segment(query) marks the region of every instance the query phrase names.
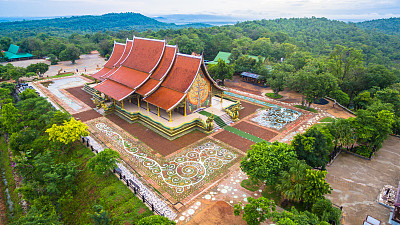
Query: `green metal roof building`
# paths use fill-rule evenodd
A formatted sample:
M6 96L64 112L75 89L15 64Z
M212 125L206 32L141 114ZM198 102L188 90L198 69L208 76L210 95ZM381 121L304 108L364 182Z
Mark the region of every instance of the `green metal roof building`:
M221 59L225 61L226 63L230 63L229 58L229 56L232 54L228 52L221 52L220 50L216 56L213 61L208 62L208 64L217 64L219 59ZM258 60L258 57L257 56L247 55L248 56L251 58ZM262 57L263 60L266 60L264 59L266 58Z
M7 61L11 61L23 59L27 59L32 57L35 56L29 53L23 53L19 46L12 44L10 44L8 51L3 52L5 53L5 57Z

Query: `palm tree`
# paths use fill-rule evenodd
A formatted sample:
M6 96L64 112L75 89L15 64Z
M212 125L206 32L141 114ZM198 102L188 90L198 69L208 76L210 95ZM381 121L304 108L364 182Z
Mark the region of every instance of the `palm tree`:
M307 172L307 168L308 169L312 168L306 164L304 160L294 160L290 162L290 167L289 171L280 171L280 177L276 186L276 189L282 193L288 200L298 201L302 201L302 195L305 189L305 181Z

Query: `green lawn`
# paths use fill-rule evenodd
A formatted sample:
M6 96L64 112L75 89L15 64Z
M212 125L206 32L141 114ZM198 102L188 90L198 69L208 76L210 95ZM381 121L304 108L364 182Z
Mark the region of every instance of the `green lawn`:
M294 107L309 111L314 113L318 113L318 111L310 107L311 108L307 109L308 108L301 105L295 105Z
M250 179L246 179L242 181L241 184L242 187L250 191L254 191L252 192L259 190L259 189L261 185L260 181L259 183L253 183Z
M258 137L245 132L236 128L226 125L225 123L219 116L213 115L214 121L222 128L226 130L239 136L254 142L256 143L265 141L267 141ZM205 111L201 111L200 114L207 116L211 116L211 113Z
M34 80L36 81L50 79L65 77L74 75L74 73L66 73L68 74L54 75L56 76L45 77L37 79L35 78Z
M322 119L318 122L333 122L337 120L331 117L326 117Z
M77 189L76 193L70 201L63 209L63 220L65 224L90 224L91 222L89 214L92 213L92 207L96 204L102 205L111 215L113 224L136 224L141 218L149 216L153 214L133 193L129 188L114 175L110 172L109 176L100 176L91 172L91 171L86 168L86 161L95 155L90 150L80 143L76 142L71 154L62 156L59 160L67 162L72 159L79 166L80 172L77 177L76 181Z
M275 93L265 93L266 96L274 99L279 99L283 97L284 96L277 94L276 96Z

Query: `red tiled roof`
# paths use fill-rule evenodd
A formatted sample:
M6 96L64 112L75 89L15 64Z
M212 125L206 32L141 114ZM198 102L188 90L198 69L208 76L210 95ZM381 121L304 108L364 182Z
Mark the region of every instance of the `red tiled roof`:
M126 86L118 83L114 81L108 79L101 83L95 86L94 88L99 91L105 94L118 101L122 100L124 98L133 92L133 89Z
M196 76L201 64L201 57L194 57L187 55L177 54L176 59L172 67L164 81L158 89L150 95L144 99L146 101L154 105L169 111L181 101L186 94Z
M171 68L173 64L173 61L175 57L177 49L176 46L166 46L166 48L163 56L162 57L161 61L154 72L154 73L151 74L150 79L143 84L136 92L141 95L144 96L148 95L149 93L159 86Z
M163 86L168 88L182 93L186 92L195 78L200 67L201 59L200 57L195 57L187 55L177 54L175 63L169 73L162 85Z
M91 76L96 79L99 80L105 80L102 78L100 78L104 75L110 72L111 70L110 68L104 67L96 73L92 75Z
M131 53L127 58L122 64L123 66L127 67L144 72L149 73L156 67L159 62L164 50L165 46L165 41L153 40L148 39L134 38L133 45Z
M115 73L111 75L108 79L110 79L119 83L127 86L131 88L135 89L141 85L149 76L149 74L144 72L143 72L133 69L123 66L122 66L117 69Z
M153 90L153 88L157 87L157 85L162 81L159 81L151 78L145 82L141 87L136 90L136 94L137 93L143 96L144 96L152 90Z
M118 61L113 65L115 66L120 66L121 64L127 57L131 51L133 43L133 40L127 40L126 44L125 45L124 51L122 55Z
M114 66L117 61L118 63L118 61L122 55L125 48L125 44L123 44L115 42L114 45L113 51L109 59L104 66L105 67L112 69Z
M154 72L152 73L151 78L155 79L156 80L162 80L171 67L172 64L176 54L177 49L176 46L166 46L163 56L159 64Z
M145 101L161 108L168 111L178 103L184 98L185 94L163 87L161 87L157 89L158 90L149 96L150 97L145 98Z

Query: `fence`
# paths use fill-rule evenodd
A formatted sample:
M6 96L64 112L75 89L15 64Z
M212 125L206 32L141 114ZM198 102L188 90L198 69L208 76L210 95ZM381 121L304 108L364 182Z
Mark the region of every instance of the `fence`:
M327 96L325 96L325 98L335 102L334 104L335 104L342 108L346 111L354 115L356 114L351 110L340 104L334 99Z
M118 175L119 179L124 181L126 183L127 187L131 188L136 196L140 199L146 204L148 205L151 210L159 215L164 216L166 216L154 207L156 206L148 200L144 194L141 194L140 187L140 186L130 179L127 179L125 175L123 175L121 169L117 168L113 168L113 173ZM97 154L99 151L89 144L90 140L84 137L81 137L81 140L83 144L84 144L94 152Z

